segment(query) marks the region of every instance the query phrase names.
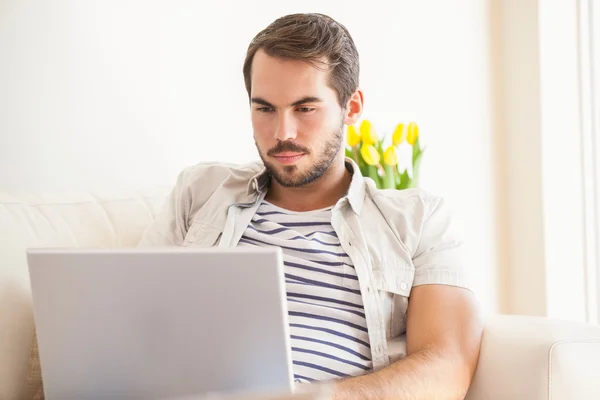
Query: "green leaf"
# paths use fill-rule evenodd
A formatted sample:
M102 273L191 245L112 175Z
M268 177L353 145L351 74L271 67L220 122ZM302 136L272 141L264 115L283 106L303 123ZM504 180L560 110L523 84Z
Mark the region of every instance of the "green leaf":
M406 189L410 187L411 180L408 174L408 171L405 170L400 179L400 183L397 187L398 190L402 190Z
M384 139L382 138L377 142L375 146L378 151L379 152L380 152L383 157L383 145Z
M395 173L395 186L397 189L400 184L401 180L401 174L396 166Z
M363 177L368 177L369 175L369 169L367 164L366 166L364 166L360 167L361 175L362 173Z
M421 150L419 137L418 136L415 142L412 146L412 163L414 164L416 159L422 152Z

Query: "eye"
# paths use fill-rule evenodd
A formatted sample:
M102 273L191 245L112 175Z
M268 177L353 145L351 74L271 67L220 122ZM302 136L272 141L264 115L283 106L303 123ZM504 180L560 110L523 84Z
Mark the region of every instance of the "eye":
M307 107L301 107L296 110L302 113L307 113L315 110L315 108Z
M256 108L256 110L262 113L268 113L273 112L273 109L269 107L260 107Z

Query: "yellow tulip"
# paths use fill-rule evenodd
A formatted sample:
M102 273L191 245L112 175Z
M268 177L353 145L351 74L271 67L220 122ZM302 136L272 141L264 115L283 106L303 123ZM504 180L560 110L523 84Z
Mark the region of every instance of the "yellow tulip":
M398 124L392 136L392 142L394 146L396 146L402 143L404 139L404 124L400 123L401 124Z
M380 155L376 148L372 145L368 144L370 145L363 145L361 148L360 152L363 159L367 164L374 166L378 165L380 161Z
M395 147L393 146L389 146L385 151L383 156L384 162L387 165L392 166L396 166L398 163L398 161Z
M354 126L355 125L349 125L347 128L347 144L351 147L353 147L359 144L361 140L361 137Z
M414 145L419 135L419 130L417 124L411 122L408 126L407 131L406 140L410 145Z
M374 130L371 122L367 120L363 120L361 124L359 129L361 138L364 145L373 145L378 142L378 138Z

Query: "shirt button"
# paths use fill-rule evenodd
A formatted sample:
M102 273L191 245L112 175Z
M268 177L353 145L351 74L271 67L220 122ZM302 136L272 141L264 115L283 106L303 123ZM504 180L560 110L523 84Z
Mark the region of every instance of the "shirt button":
M400 284L400 288L403 290L406 290L408 286L407 285L405 282L403 282Z
M369 293L370 295L371 291L371 287L367 287L366 289L367 293Z

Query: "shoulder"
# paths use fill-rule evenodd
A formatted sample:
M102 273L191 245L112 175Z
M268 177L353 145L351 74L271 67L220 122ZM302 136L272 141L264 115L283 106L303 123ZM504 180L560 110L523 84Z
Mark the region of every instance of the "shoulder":
M463 224L456 214L454 207L449 200L444 197L423 189L417 188L401 190L378 190L373 184L370 188L371 199L374 204L392 230L414 253L419 245L428 246L447 240L460 241L463 236Z
M183 169L178 176L176 185L175 186L176 196L184 208L193 211L207 201L218 189L223 188L219 193L226 192L227 197L235 198L241 196L246 193L250 181L264 171L264 165L260 162L241 164L210 162L205 162L189 166Z
M245 182L247 184L251 179L264 170L264 165L260 162L256 162L244 164L225 163L213 162L205 162L192 165L187 167L182 170L179 175L178 180L183 187L188 187L200 184L209 187L215 187L219 185L228 178L233 177L241 183Z
M178 184L183 190L187 189L196 192L200 189L203 191L213 191L226 181L230 181L234 185L229 188L236 189L245 190L250 181L264 170L263 162L255 162L243 164L239 164L218 162L203 162L183 168L178 177Z
M421 220L425 220L437 209L441 207L447 207L443 197L421 188L414 188L401 190L389 189L382 190L377 188L373 185L369 185L369 191L373 200L381 210L383 212L410 214L415 218L420 217Z

